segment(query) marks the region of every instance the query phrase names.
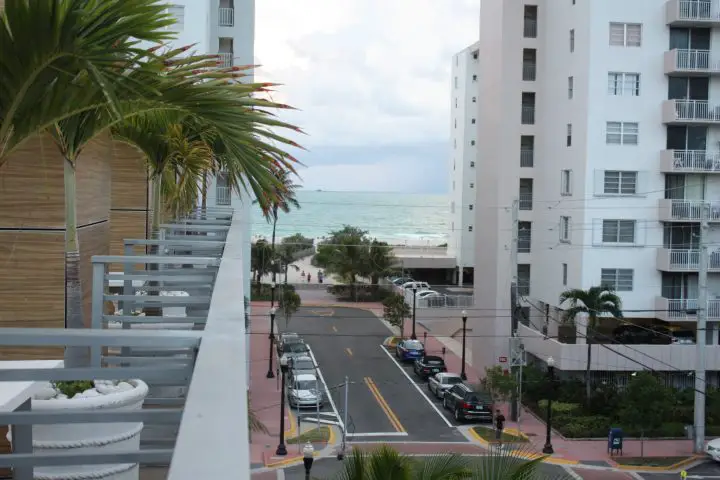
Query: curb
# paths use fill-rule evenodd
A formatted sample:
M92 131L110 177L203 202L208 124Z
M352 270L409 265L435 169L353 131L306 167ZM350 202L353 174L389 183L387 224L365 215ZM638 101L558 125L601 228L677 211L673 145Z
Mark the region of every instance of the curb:
M289 466L296 464L300 464L304 456L296 454L294 456L273 462L265 463L265 468L270 469ZM336 429L332 426L328 425L329 431L329 438L324 448L320 451L315 451L313 457L318 459L326 455L322 454L327 450L336 447L335 442L337 439Z
M539 458L545 463L559 465L580 465L580 462L575 460L569 460L557 458L542 454L536 454L524 452L520 450L511 450L510 453L527 460L535 460ZM478 435L473 428L468 429L468 431L473 438L485 448L488 449L492 448L492 444Z
M703 460L705 456L699 455L693 455L681 461L669 466L664 467L642 466L632 466L617 464L614 468L625 471L650 472L670 472L678 470L699 460Z

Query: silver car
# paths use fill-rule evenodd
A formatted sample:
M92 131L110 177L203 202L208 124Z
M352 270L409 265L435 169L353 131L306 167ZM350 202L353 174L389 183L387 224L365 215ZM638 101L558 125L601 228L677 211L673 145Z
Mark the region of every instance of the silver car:
M309 349L307 345L303 343L287 343L283 345L281 352L281 358L286 357L288 361L288 366L296 357L304 357L309 355Z
M304 355L300 356L294 357L289 358L289 366L292 372L293 376L297 376L307 374L312 375L316 375L316 366L313 361L311 357Z
M288 388L288 400L290 407L299 408L311 407L315 408L323 405L324 399L321 390L321 384L315 375L307 374L294 376L291 384Z
M446 391L456 384L462 383L462 380L459 374L451 373L439 373L428 378L428 388L437 398L442 399Z

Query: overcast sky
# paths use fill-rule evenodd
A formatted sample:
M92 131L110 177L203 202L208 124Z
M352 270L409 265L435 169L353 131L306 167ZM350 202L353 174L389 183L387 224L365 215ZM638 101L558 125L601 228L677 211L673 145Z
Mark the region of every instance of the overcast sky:
M272 98L300 109L282 117L309 133L298 141L310 150L297 155L306 166L300 172L303 184L310 189L446 193L447 182L451 56L477 40L479 29L479 0L256 0L256 61L263 66L257 73L260 80L284 83Z

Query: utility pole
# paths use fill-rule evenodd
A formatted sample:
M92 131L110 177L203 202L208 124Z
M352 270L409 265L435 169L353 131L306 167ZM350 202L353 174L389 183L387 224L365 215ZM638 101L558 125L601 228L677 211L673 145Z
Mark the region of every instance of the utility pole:
M511 413L513 414L513 420L517 422L518 430L520 430L520 419L522 392L522 388L523 368L526 362L524 345L521 338L517 337L517 332L514 332L509 342L510 358L510 366L512 374L516 375L517 383L517 388L512 395Z
M518 297L518 251L519 201L516 197L512 204L512 238L510 250L511 274L510 309L511 316L510 335L511 343L514 339L514 335L518 327L520 317L520 311ZM511 409L510 414L511 420L516 421L518 420L517 392L513 392L511 400ZM512 346L510 354L512 358Z
M345 375L345 383L344 387L345 393L343 414L344 420L343 419L342 437L341 454L340 452L337 457L339 460L343 460L346 449L347 432L348 418L348 409L349 387L349 377Z
M702 454L704 451L705 431L706 383L706 363L705 358L708 297L708 288L707 279L709 263L708 243L710 205L705 201L702 209L699 245L700 249L699 256L698 299L696 341L695 401L695 424L694 428L695 440L695 453Z

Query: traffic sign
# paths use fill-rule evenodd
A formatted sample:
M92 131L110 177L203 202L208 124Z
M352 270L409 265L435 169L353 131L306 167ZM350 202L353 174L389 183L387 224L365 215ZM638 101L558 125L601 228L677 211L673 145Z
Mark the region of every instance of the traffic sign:
M507 363L508 358L504 356L500 356L498 360L499 360L500 363Z

